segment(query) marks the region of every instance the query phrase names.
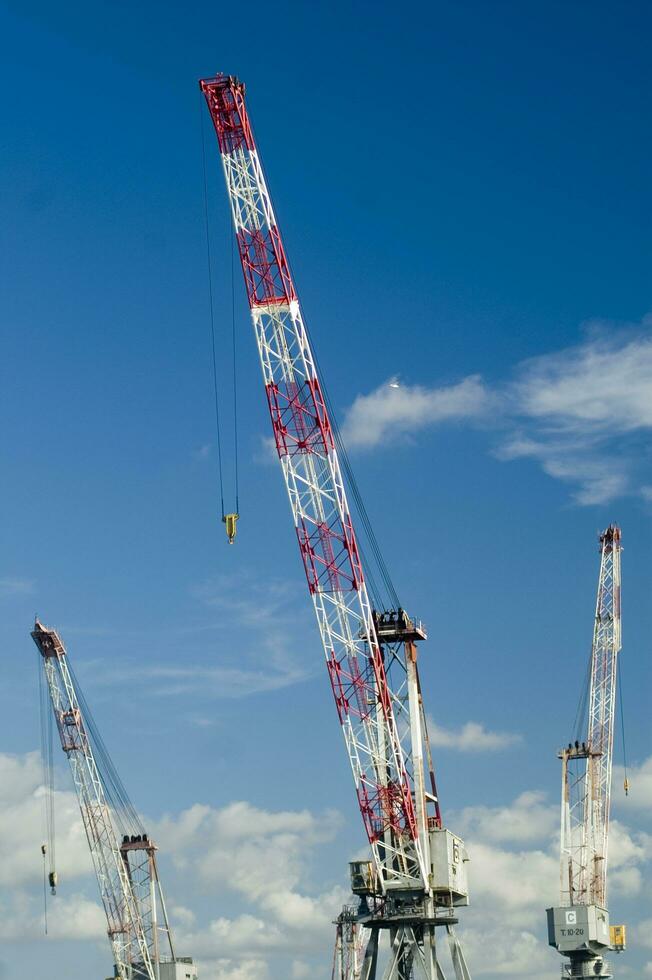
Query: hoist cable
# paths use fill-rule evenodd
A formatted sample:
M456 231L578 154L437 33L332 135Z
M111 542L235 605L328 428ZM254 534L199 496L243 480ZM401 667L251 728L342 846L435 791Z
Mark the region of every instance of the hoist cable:
M235 511L239 514L239 477L238 454L238 424L237 391L236 346L235 288L235 273L234 266L235 238L233 224L231 220L231 215L227 213L227 218L229 222L231 238L231 316L233 371L233 403L234 449L235 489Z
M50 704L49 688L44 675L45 670L42 656L38 654L38 670L40 713L41 741L44 793L44 827L47 851L49 858L49 869L52 873L56 867L56 844L55 821L53 731L53 719Z
M627 754L625 732L624 709L623 692L621 671L620 658L618 656L617 665L617 678L619 693L619 698L621 725L621 732L623 751L624 780L626 789L628 786L628 769Z
M48 934L48 925L47 902L47 888L48 878L46 860L46 852L44 848L42 848L43 866L43 892L44 914L44 930L46 937Z
M584 682L581 690L573 726L575 740L582 741L582 731L586 723L587 717L587 709L591 674L593 658L593 650L592 648L588 659Z
M67 664L75 689L84 724L91 746L106 798L112 809L120 833L124 835L144 834L144 828L141 818L131 801L106 747L71 665Z
M210 319L212 359L214 390L215 414L221 507L221 517L225 517L221 444L217 370L214 316L214 308L212 264L210 236L207 175L205 137L204 114L200 101L200 120L202 155L203 189L205 228Z
M308 331L308 328L304 325L310 343L323 397L329 416L335 441L348 488L355 504L358 516L386 591L386 600L382 598L380 589L374 575L372 565L365 560L361 543L360 548L365 564L365 571L376 606L380 610L387 605L397 609L401 606L399 598L393 583L373 528L342 437L335 412L318 358L314 342Z

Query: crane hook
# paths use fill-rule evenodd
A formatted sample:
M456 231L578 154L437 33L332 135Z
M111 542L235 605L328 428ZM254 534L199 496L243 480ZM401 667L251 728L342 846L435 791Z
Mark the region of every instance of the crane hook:
M236 524L239 518L239 513L231 513L223 516L222 519L226 526L226 531L229 543L233 545L236 534Z

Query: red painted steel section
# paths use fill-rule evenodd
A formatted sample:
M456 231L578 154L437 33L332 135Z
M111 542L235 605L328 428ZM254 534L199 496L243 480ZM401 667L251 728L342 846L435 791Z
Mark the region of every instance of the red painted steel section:
M273 227L268 229L240 229L237 234L237 243L246 286L249 304L251 308L262 305L288 304L296 298L284 250L277 229Z
M316 380L309 380L300 385L295 382L266 385L267 396L277 449L280 457L315 452L325 456L333 444L328 418L324 414L323 402L319 403L320 392Z
M254 149L254 141L244 102L245 85L232 76L218 75L213 78L199 81L200 87L206 99L215 128L221 153L231 153L243 146L250 150Z

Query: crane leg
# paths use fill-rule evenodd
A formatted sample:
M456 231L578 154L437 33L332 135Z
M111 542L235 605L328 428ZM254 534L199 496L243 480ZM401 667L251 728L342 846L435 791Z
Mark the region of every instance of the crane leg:
M454 930L453 926L446 926L449 942L452 962L456 980L471 980L470 973L466 962L461 944Z
M376 980L376 972L378 956L378 951L379 931L376 929L372 929L367 944L360 974L360 980Z
M402 927L392 934L391 949L391 957L383 976L383 980L447 980L437 959L435 942L434 927L428 927L424 930L423 938L417 936L415 929L411 927Z

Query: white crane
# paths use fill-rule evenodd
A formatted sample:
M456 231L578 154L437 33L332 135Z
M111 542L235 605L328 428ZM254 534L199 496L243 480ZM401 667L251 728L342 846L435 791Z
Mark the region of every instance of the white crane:
M624 926L610 928L607 906L607 867L617 671L617 659L621 646L621 530L611 524L600 536L601 557L591 656L587 740L571 742L559 753L562 763L561 841L561 905L547 910L549 943L570 961L563 967L563 976L574 978L587 977L607 978L612 975L603 954L608 948L624 949Z
M64 645L56 631L46 627L37 620L31 634L41 656L54 716L63 750L69 761L100 894L105 913L117 980L198 980L192 958L176 958L156 861L156 846L145 833L96 730L70 667ZM160 944L161 931L165 936L170 956L163 956ZM116 818L122 825L122 836L116 830ZM159 906L163 916L163 924L158 921ZM126 833L128 827L137 832Z

